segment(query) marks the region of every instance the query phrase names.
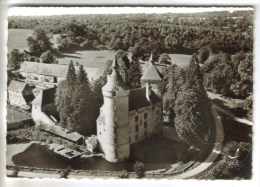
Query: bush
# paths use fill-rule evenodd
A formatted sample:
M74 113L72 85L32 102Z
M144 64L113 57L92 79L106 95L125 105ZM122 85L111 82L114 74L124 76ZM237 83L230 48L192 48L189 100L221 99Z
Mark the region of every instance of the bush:
M67 179L68 176L71 171L71 166L68 166L67 168L61 171L61 178L63 178Z
M144 164L140 162L136 161L136 163L134 165L134 170L137 176L137 178L141 178L145 176L145 173Z
M129 175L127 171L125 170L123 170L121 174L120 173L119 178L129 178Z

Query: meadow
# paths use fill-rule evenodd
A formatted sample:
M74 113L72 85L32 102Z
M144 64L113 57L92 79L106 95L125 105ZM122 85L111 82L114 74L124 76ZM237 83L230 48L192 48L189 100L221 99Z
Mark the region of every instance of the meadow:
M8 48L8 53L13 49L19 49L21 51L25 50L29 50L26 39L32 35L33 31L34 30L20 29L9 29L8 32L8 40L7 44Z

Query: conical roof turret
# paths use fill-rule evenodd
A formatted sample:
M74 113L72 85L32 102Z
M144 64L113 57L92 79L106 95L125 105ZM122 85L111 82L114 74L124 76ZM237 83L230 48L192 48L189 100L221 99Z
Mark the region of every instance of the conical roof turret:
M114 57L112 65L112 71L111 75L108 75L107 77L107 81L106 85L102 88L104 91L110 91L123 90L127 90L130 88L125 84L123 79L119 73L118 68L119 67L118 63L116 59L116 57Z

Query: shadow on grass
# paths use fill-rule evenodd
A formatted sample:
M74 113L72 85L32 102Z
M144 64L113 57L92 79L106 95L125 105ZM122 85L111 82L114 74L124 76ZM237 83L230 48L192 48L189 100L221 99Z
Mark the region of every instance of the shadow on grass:
M242 118L247 118L247 111L244 109L240 107L232 108L229 107L224 104L224 101L217 99L213 99L211 100L212 102L213 103L227 111L230 112L236 116Z
M242 123L238 122L233 119L222 113L221 112L223 126L225 137L225 142L229 141L246 142L252 143L252 126L246 125Z

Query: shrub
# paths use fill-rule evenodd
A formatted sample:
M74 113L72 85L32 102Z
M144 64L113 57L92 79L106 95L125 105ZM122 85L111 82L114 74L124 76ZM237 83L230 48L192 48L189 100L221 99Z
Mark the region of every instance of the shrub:
M61 178L63 178L67 179L68 176L71 171L71 166L67 166L67 168L61 171Z
M129 176L128 172L125 170L123 170L121 174L120 173L119 178L128 178Z
M134 165L134 170L137 176L137 178L141 178L145 176L145 173L144 164L140 162L136 161L136 163Z

